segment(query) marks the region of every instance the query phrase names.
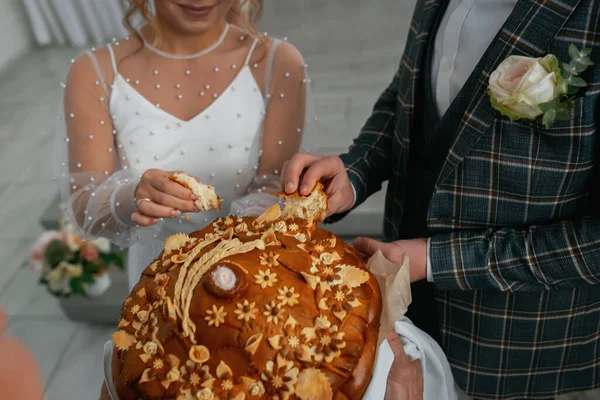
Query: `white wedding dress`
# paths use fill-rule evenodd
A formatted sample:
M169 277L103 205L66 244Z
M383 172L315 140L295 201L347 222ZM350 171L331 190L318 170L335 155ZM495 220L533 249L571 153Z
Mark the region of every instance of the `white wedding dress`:
M299 150L304 132L314 122L304 61L296 49L285 41L257 39L233 25L223 24L223 30L212 46L197 54L187 55L167 54L134 36L88 52L75 60L65 86L64 112L59 131L59 180L69 216L82 234L107 237L115 244L129 248L127 268L130 287L136 284L142 272L162 250L165 238L175 233L201 229L216 218L230 214L258 214L278 200L273 194L279 191L279 172L284 162ZM224 201L219 212L211 211L161 221L154 227L140 228L131 223L130 216L135 210L134 192L142 173L149 169L185 172L213 186Z

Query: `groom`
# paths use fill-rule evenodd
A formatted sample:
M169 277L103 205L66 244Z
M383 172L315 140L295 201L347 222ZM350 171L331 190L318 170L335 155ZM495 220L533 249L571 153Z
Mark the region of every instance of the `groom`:
M413 298L409 317L441 343L453 368L454 377L462 390L477 398L553 398L561 393L591 389L600 386L600 193L598 125L600 121L600 8L596 0L418 0L398 72L376 103L372 115L348 152L336 158L299 154L285 165L281 182L288 194L298 188L306 195L318 180L326 181L330 203L327 221L337 220L381 188L383 181L389 181L385 207L384 243L362 238L356 240L355 247L367 257L380 248L388 258L397 259L402 252L410 255ZM488 97L490 74L510 55L539 58L551 53L568 63L570 43L579 49L590 48L596 64L580 75L588 84L573 96L569 120L557 121L547 129L540 119L511 121L493 108Z

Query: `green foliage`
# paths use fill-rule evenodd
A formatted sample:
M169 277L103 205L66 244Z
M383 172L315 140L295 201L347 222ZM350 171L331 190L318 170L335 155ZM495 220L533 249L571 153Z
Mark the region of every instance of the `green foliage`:
M123 254L120 252L113 252L109 253L100 253L100 255L105 266L109 267L113 266L118 268L122 270L124 269L124 265Z
M542 122L546 128L551 128L556 120L570 120L570 111L574 106L573 97L582 87L586 87L587 83L579 75L585 71L590 66L594 64L590 57L592 50L588 49L578 50L576 46L572 44L569 47L570 63L561 63L562 71L558 66L559 63L555 56L549 55L542 59L542 63L547 70L555 72L557 79L557 86L555 92L555 98L550 102L540 104L540 109L544 112Z
M66 244L59 240L52 240L48 245L45 254L45 260L48 266L52 269L56 268L62 261L66 261L70 259L72 255L69 248Z

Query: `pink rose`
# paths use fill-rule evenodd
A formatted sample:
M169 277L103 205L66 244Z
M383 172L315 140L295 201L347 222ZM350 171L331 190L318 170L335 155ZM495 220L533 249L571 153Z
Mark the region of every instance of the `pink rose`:
M97 261L99 257L99 253L97 248L95 246L91 245L84 245L80 250L80 254L83 259L89 261L89 262L93 262Z
M520 56L510 56L498 66L496 70L491 74L489 82L489 93L492 104L499 111L513 120L520 119L534 119L543 114L540 104L552 101L556 96L558 82L556 73L551 69L550 56L543 58L532 58Z

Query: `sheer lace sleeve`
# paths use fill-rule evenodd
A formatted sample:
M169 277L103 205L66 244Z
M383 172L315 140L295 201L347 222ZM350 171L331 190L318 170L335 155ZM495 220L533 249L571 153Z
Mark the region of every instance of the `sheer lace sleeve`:
M258 166L253 166L257 172L246 196L232 203L232 213L240 215L257 215L279 200L276 194L280 192L280 179L279 174L284 163L301 149L305 150L307 140L314 137L316 132L316 119L310 89L310 81L307 76L304 59L297 49L286 41L274 40L267 54L266 67L264 82L265 117L263 127L262 144Z
M151 235L159 227L147 228L137 228L129 219L135 208L134 192L139 179L128 166L127 160L120 155L121 144L117 141L117 133L113 126L108 106L110 97L110 86L114 77L109 50L105 48L97 51L85 53L74 61L67 79L58 127L58 156L59 170L57 175L63 202L66 204L67 215L83 237L90 235L106 237L116 244L122 246L128 246L141 239L142 230Z

